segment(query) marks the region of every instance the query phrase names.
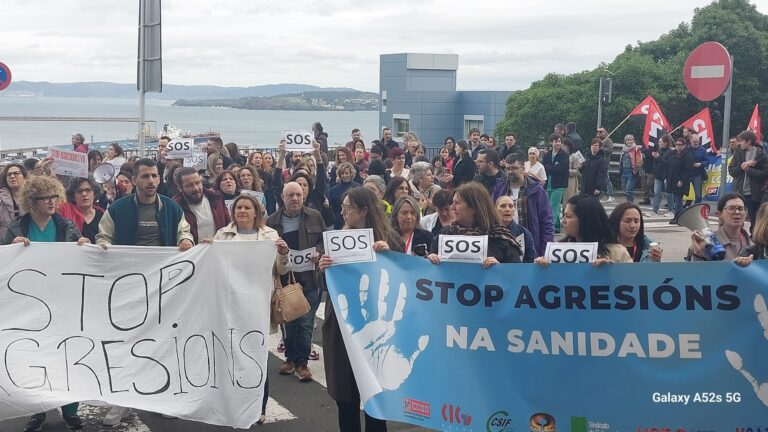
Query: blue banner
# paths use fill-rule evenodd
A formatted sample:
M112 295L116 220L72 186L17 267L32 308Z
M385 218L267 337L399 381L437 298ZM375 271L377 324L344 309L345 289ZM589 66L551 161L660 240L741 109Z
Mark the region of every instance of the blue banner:
M737 431L768 427L768 313L765 302L768 262L757 261L746 269L729 262L614 264L595 269L588 264L554 264L544 268L531 264L500 264L486 270L475 264L449 263L434 265L421 258L395 253L378 253L376 262L339 265L327 270L329 294L335 308L366 411L373 416L443 430L506 432L546 431L599 432L670 432Z

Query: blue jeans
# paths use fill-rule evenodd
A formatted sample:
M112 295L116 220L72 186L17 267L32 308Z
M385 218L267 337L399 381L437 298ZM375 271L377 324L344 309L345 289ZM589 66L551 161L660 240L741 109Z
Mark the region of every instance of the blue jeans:
M678 194L668 193L668 198L670 201L670 210L673 211L673 218L676 219L679 214L683 209L683 194Z
M613 186L611 182L610 175L610 173L606 173L606 191L609 196L612 195L613 195L614 191Z
M702 203L702 191L703 183L704 179L702 175L696 175L691 177L691 180L693 185L695 196L695 203Z
M634 192L636 180L636 176L632 174L627 175L622 173L621 177L621 181L622 187L626 195L626 201L630 202L634 202Z
M291 361L296 367L301 366L306 366L311 349L311 343L314 329L315 315L320 302L320 290L316 288L314 289L304 290L304 294L311 308L310 312L299 318L289 323L285 324L285 336L284 341L286 349L285 353L287 361Z
M658 213L660 205L662 198L664 186L664 179L655 179L654 181L653 198L652 202L653 208L653 213ZM669 197L667 197L668 203L669 201Z

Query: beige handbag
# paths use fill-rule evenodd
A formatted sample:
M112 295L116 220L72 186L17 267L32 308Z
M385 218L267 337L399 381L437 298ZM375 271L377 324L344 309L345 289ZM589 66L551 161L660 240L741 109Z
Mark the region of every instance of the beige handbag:
M274 324L285 324L303 316L310 312L311 308L306 298L303 293L303 287L295 281L295 277L292 271L289 274L289 284L282 286L279 276L276 276L274 280L274 290L271 301L271 322Z

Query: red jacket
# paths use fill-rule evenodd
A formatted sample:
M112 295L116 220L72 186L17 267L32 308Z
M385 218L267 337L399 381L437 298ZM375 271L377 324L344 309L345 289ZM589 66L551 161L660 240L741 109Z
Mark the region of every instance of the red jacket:
M57 212L63 217L73 221L82 234L85 217L75 204L66 202L59 204ZM94 205L94 208L97 213L104 213L103 209L99 207Z
M230 223L230 215L225 204L223 197L221 194L211 189L203 189L203 196L209 201L213 214L214 224L216 231ZM190 226L190 230L193 236L195 244L199 243L197 221L195 214L191 210L187 202L182 193L180 193L173 197L174 201L183 209L185 219Z

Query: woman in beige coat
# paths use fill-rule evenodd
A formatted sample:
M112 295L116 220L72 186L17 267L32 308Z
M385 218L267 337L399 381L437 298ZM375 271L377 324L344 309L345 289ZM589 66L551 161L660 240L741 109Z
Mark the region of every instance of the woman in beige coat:
M234 199L231 210L231 218L233 222L219 230L214 237L214 240L274 240L278 253L276 257L273 271L283 275L290 271L289 249L285 241L280 238L276 230L266 226L263 205L250 195L241 195ZM265 382L261 416L257 423L262 425L265 421L265 411L269 392L268 379Z

